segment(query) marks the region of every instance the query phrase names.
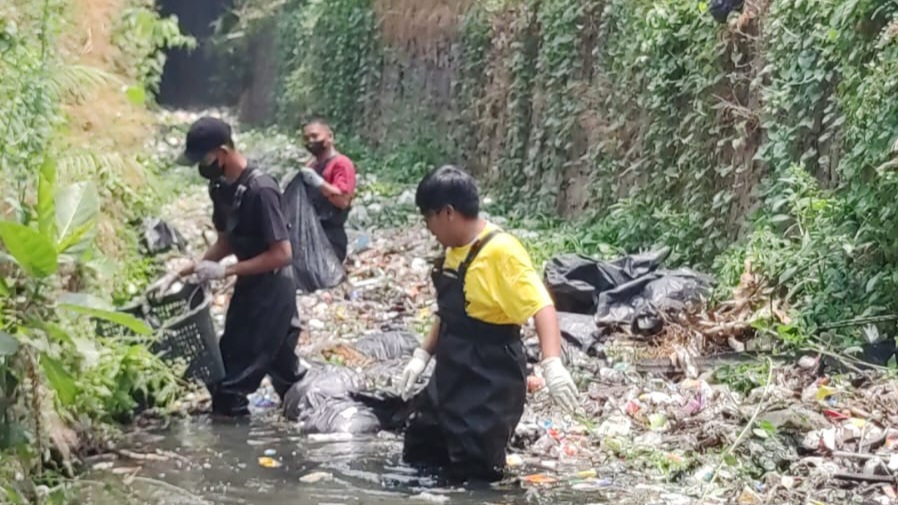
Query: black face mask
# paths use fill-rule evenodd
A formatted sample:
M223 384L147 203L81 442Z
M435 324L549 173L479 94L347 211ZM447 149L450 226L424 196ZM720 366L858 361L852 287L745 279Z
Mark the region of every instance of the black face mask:
M214 181L215 180L220 180L224 174L223 169L216 159L215 161L205 165L199 165L198 167L199 173L203 178Z
M318 156L325 152L326 148L323 141L317 141L313 142L309 142L305 144L305 148L313 155L317 157Z

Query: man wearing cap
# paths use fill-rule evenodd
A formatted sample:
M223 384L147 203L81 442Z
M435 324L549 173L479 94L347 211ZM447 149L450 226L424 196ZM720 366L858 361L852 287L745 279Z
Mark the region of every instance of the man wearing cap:
M237 276L220 343L226 375L220 383L211 386L213 413L231 416L248 414L248 395L257 389L265 375L269 376L276 391L281 397L302 375L295 352L299 333L299 328L291 263L292 254L287 225L282 213L280 188L272 177L249 165L245 157L235 149L230 125L218 119L204 116L194 123L187 134L185 150L177 163L197 167L200 175L209 181L209 194L213 204L212 220L219 237L200 259L179 272L167 276L154 287L157 292L165 292L176 278L194 274L203 282ZM236 256L238 262L227 267L219 261L232 254Z
M347 255L348 240L345 228L356 186L356 169L350 158L338 152L335 147L332 129L324 120L316 119L306 124L303 130L304 147L315 157L308 165L299 171L304 182L314 190L310 192L310 198L327 237L340 261L344 261Z

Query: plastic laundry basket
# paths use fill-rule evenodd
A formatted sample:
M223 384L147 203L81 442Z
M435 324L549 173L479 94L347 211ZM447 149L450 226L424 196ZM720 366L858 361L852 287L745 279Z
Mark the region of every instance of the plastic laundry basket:
M158 315L167 314L169 310L180 315L168 318L162 325L160 337L152 347L153 352L161 354L163 359L182 359L187 362L187 376L201 381L207 384L214 384L225 377L224 365L221 359L221 350L218 346L218 338L209 308L213 298L203 289L195 289L193 295L183 301L187 303L179 306L184 310L176 312L177 303L167 306L156 306Z
M169 300L169 304L162 303L152 306L149 318L157 318L169 314L180 314L166 319L160 329L161 336L152 346L152 351L159 354L166 360L183 359L188 365L186 375L208 384L216 383L224 378L225 372L220 352L218 340L210 310L212 298L203 288L185 286L184 290L190 294L186 297L182 296L177 300Z
M152 298L145 295L125 306L115 309L125 313L142 320L153 329L157 330L170 319L182 316L194 308L200 305L204 299L201 286L194 284L183 284L180 290L166 294L160 298ZM125 336L136 336L135 332L120 324L102 319L94 318L97 334L102 337Z
M93 320L97 335L104 338L108 338L118 336L136 336L135 332L127 327L106 319L94 318ZM142 320L144 319L144 302L138 301L116 309L117 311L122 312Z
M151 346L151 351L161 355L162 359L170 362L179 359L184 360L188 365L186 376L209 384L217 382L224 378L224 369L217 337L210 310L211 297L202 286L194 284L184 284L181 289L158 299L144 297L138 301L118 309L144 321L156 332L156 339ZM115 323L97 319L95 322L98 335L103 337L124 336L135 336L135 332Z

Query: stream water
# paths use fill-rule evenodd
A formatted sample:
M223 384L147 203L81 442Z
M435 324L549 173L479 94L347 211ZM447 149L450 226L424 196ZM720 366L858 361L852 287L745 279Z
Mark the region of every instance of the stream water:
M526 488L514 483L475 489L439 487L433 477L419 472L401 463L401 440L397 435L389 434L343 439L300 435L296 428L283 421L273 411L240 421L220 420L204 416L173 420L166 425L132 431L125 446L144 454L158 452L167 456L158 460L134 460L119 458L112 467L90 472L79 488L81 502L102 505L133 503L153 505L248 504L282 505L393 504L409 499L414 503L485 504L567 504L616 503L620 505L689 503L680 495L660 492L658 487L620 476L602 475L575 485L565 484L547 488ZM278 463L274 468L261 465L259 459L267 455Z

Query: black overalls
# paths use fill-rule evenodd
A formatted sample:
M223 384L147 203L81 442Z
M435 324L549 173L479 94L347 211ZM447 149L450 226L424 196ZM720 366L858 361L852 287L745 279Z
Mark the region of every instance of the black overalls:
M237 279L226 317L224 332L219 342L226 374L222 381L210 387L214 412L227 415L238 415L247 413L248 401L246 397L257 389L265 375L269 375L276 391L281 396L303 376L295 351L300 330L295 298L295 287L292 275L292 265L274 271L256 275L242 276ZM269 247L259 230L264 225L245 203L252 200L255 192L264 187L279 189L274 179L252 168L247 168L234 184L210 182L209 194L222 219L216 226L227 235L232 250L239 261L250 259L266 251Z
M347 255L348 239L345 229L345 225L350 212L350 208L342 209L332 204L318 189L309 191L310 198L327 237L332 246L337 257L342 264ZM321 162L317 162L311 166L322 178L327 166L336 156L335 155Z
M428 387L415 398L414 412L410 418L405 436L404 457L408 463L445 466L452 480L472 479L494 481L502 478L505 461L505 449L523 412L526 394L526 364L519 326L490 324L468 316L464 291L464 279L468 267L482 248L498 231L494 231L473 244L467 257L456 271L443 268L444 257L438 261L432 275L437 294L438 310L441 324L435 353L436 365Z

